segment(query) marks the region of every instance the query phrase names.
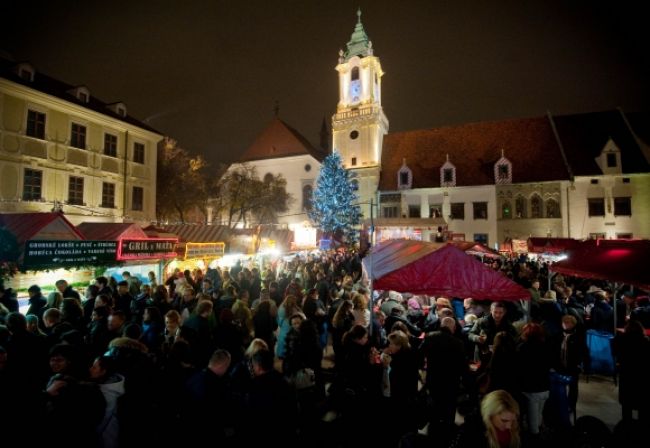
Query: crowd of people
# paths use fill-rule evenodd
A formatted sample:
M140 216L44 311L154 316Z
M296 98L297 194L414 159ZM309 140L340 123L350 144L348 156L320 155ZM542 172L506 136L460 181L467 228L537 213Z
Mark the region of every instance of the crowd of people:
M392 291L372 292L362 274L360 255L354 253L333 252L278 261L262 270L237 263L229 269L176 271L159 285L152 272L144 284L125 270L121 279L97 277L82 296L63 280L56 282L56 290L45 297L37 284L29 288L29 309L23 316L11 290L0 286L0 422L11 431L45 444L55 439L70 446L105 447L130 446L143 443L167 446L208 440L223 445L279 442L283 445L352 446L360 443L384 446L468 446L513 447L575 442L579 375L589 362L585 330L615 331L613 307L617 307L621 330L613 345L619 367L623 435L633 437L638 421L648 419L648 394L641 371L650 349L644 330L648 302L630 291L617 298L602 285L555 276L550 283L547 264L520 259L490 261L491 266L530 289L530 299L517 302L488 302L466 298L415 296ZM545 284L552 284L548 291L539 290Z

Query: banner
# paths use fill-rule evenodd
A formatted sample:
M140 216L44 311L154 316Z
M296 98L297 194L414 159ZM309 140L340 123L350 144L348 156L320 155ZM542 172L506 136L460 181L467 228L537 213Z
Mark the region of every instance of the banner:
M68 267L89 266L105 264L116 261L117 241L57 240L28 240L25 244L23 267L26 269L51 269Z
M146 239L121 239L118 245L117 260L139 260L148 259L175 258L177 255L175 249L178 239L151 238Z
M184 259L193 259L216 258L223 257L225 250L225 243L218 242L216 243L186 243L185 255Z

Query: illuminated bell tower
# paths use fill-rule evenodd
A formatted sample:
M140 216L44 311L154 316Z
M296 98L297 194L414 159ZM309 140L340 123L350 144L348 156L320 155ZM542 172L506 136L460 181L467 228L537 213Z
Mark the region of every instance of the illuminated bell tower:
M336 68L339 75L339 99L336 112L332 119L332 135L333 150L339 152L346 168L356 173L359 187L358 193L364 218L370 218L369 207L370 199L375 197L378 186L382 152L383 136L388 132L389 124L381 106L381 79L384 74L379 59L374 54L372 43L366 34L361 21L361 10L357 14L358 20L345 52L340 49L338 64Z

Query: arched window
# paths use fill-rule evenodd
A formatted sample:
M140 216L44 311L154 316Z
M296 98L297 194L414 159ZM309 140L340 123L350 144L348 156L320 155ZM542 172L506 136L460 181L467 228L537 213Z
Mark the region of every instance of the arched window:
M515 209L515 217L518 218L525 218L527 217L527 213L526 200L523 196L519 196L516 198Z
M351 186L353 191L358 191L359 189L359 185L358 180L354 179L351 182Z
M502 219L511 219L512 217L512 209L510 201L504 201L502 205Z
M560 210L558 201L554 199L549 199L546 203L546 217L549 218L560 218Z
M534 194L531 198L531 218L542 218L543 216L543 208L542 204L543 204L541 197L537 194Z
M272 182L274 178L273 174L269 172L267 173L266 173L263 179L264 183L268 184Z
M352 68L351 75L351 81L358 80L359 78L359 68L355 66L355 67Z
M303 195L302 200L302 204L303 210L304 210L308 211L312 209L312 201L313 189L311 185L308 184L304 186L302 191Z

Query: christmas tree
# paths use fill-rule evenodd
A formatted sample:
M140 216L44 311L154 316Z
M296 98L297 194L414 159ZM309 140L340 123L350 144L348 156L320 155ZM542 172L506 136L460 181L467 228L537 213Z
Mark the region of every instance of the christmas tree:
M338 152L334 151L323 161L312 199L312 206L309 216L312 222L317 226L327 235L333 237L342 237L351 243L356 241L357 231L354 227L360 225L361 213L357 204L358 198L355 192L356 182L353 182L355 175L343 168L341 158Z

